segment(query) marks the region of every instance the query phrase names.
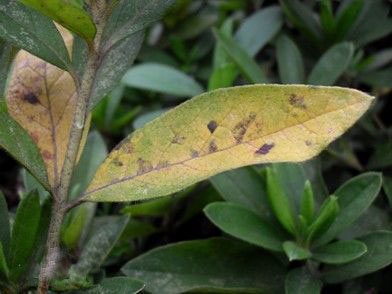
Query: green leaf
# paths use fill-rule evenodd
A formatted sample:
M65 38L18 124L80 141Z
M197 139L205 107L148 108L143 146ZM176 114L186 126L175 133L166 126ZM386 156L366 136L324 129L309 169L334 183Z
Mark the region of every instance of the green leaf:
M283 24L283 17L282 12L279 6L274 5L263 9L259 10L247 18L242 22L235 35L235 38L238 43L250 56L254 57L280 30Z
M5 94L6 85L7 87L8 76L12 63L14 56L14 54L16 50L11 45L4 41L4 40L0 39L0 62L1 66L0 71L0 102Z
M252 293L256 291L264 293L281 293L284 274L284 269L275 259L258 248L242 242L220 238L206 240L181 242L157 248L138 257L125 264L121 270L124 274L144 281L148 292L164 294L175 294L193 290L205 289L234 291L236 293Z
M23 180L24 190L23 195L21 195L21 198L24 198L24 196L35 190L36 191L37 191L40 197L40 200L41 204L48 198L50 194L49 193L37 180L29 171L23 168L21 171L21 175Z
M314 209L315 211L314 204L314 200L312 187L310 182L308 180L305 182L304 191L301 200L301 204L300 213L304 218L305 219L307 224L311 225L314 219Z
M285 241L283 244L283 248L289 260L289 261L300 260L304 260L308 259L312 257L312 253L307 249L292 241Z
M281 35L278 39L276 45L276 49L277 59L280 81L285 84L297 84L304 83L305 79L305 72L303 59L300 51L296 44L286 35Z
M338 241L318 248L313 251L313 258L321 262L329 264L340 264L349 262L354 260L358 258L367 252L367 248L364 243L356 240L349 240L347 241Z
M89 294L135 294L141 292L145 286L143 282L131 278L125 277L115 277L111 278L106 278L101 281L98 285L84 293Z
M1 191L0 192L0 225L1 223L0 230L0 244L2 244L2 249L5 256L8 260L9 254L10 247L9 249L10 241L10 229L9 216L7 204L5 197Z
M387 197L390 207L392 207L392 177L388 176L383 176L383 189Z
M320 210L319 215L314 222L309 228L308 237L308 242L314 241L324 234L336 220L336 217L339 211L339 207L337 197L332 194L323 204Z
M357 91L340 88L308 87L309 86L254 85L217 90L198 96L171 110L137 130L116 147L101 166L83 197L83 201L124 201L153 198L173 193L221 172L243 166L260 163L288 161L303 161L315 156L331 141L344 132L370 105L372 97ZM288 113L296 113L295 120Z
M48 188L49 187L46 168L40 152L32 139L24 129L12 118L4 110L0 109L0 146L6 150L12 156L28 169L44 187Z
M376 71L368 72L361 74L358 78L358 80L369 85L376 87L392 87L392 81L390 77L391 77L392 73L392 67Z
M358 18L360 14L364 4L364 0L353 0L340 14L337 19L336 27L335 40L339 41L344 39L352 27L355 22Z
M267 188L269 201L274 214L285 229L293 235L295 235L296 231L296 225L294 217L292 204L289 199L282 187L282 185L278 179L275 171L271 168L267 168Z
M243 49L240 46L233 38L215 29L213 30L214 34L218 42L221 44L227 55L231 57L238 67L242 73L250 82L255 83L266 83L267 79L261 68L249 54Z
M137 0L133 1L121 1L114 9L104 29L103 42L101 53L103 57L97 72L89 104L89 109L91 109L118 84L125 73L131 66L142 45L144 34L144 29L152 23L158 20L164 12L173 2L173 0Z
M349 263L343 265L327 267L322 274L324 280L328 283L338 283L356 278L379 270L391 264L392 262L392 232L388 231L378 231L359 239L367 246L367 252L359 258Z
M69 273L70 281L76 281L85 280L89 273L97 271L105 260L124 230L129 220L129 217L120 217L108 222L101 227L88 241L85 245L77 263L71 266Z
M7 281L9 276L9 269L7 263L7 259L3 249L2 243L0 241L0 281L3 280Z
M3 38L16 47L21 48L63 69L69 69L70 62L68 53L60 34L51 20L39 13L26 7L17 1L0 0L0 38Z
M10 261L9 265L10 269L10 280L16 281L21 278L24 272L27 268L29 264L29 261L35 249L34 244L39 230L39 226L41 214L41 208L38 193L32 192L23 199L20 203L17 210L13 227L10 245Z
M315 85L333 85L346 70L350 64L354 51L354 46L350 43L346 42L342 42L335 45L326 51L321 57L317 63L312 70L308 78L308 83Z
M48 1L34 0L18 0L27 6L28 6L40 12L71 31L77 34L89 42L92 42L95 36L96 30L95 26L90 15L80 7L69 1L61 0L52 0Z
M249 210L267 219L271 219L272 215L269 206L266 190L265 180L256 171L256 170L250 167L245 167L225 172L214 176L209 179L213 186L225 200L242 205Z
M216 202L208 205L204 210L204 212L211 221L224 232L235 237L266 249L277 251L282 251L282 243L284 240L284 235L282 236L280 232L276 230L272 224L240 205L228 202Z
M324 32L330 40L331 39L332 39L336 29L336 22L334 17L333 12L331 1L332 0L321 0L320 3L320 21Z
M128 86L146 90L154 91L166 94L178 96L183 96L187 97L199 95L203 92L202 86L192 78L180 71L167 65L151 63L145 63L134 67L125 74L122 80L122 83Z
M304 34L314 42L315 44L319 42L321 35L321 30L320 25L318 21L312 11L304 4L297 0L280 0L281 5L285 13L288 18L293 24L295 26Z
M299 268L293 269L287 274L285 282L285 294L317 294L321 293L322 286L322 282L318 278L314 276L308 271L306 267Z
M338 197L338 203L340 212L332 226L316 244L324 244L330 241L338 234L351 226L364 212L372 203L378 195L381 188L382 180L380 173L370 172L360 175L349 180L336 190L334 194Z

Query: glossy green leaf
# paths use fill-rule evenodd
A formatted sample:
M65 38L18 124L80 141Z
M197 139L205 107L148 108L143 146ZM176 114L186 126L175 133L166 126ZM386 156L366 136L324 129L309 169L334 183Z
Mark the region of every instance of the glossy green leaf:
M121 1L114 9L104 29L102 52L101 53L103 57L97 72L89 104L89 108L91 109L118 84L125 73L130 68L140 49L143 41L145 28L160 18L164 12L173 2L173 0L137 0L135 1Z
M392 262L392 232L388 231L378 231L359 239L367 246L367 252L359 258L347 264L336 266L330 266L325 269L322 274L324 280L328 283L338 283L368 274L379 270L391 264Z
M2 243L0 241L0 280L3 280L7 281L9 276L9 269L7 263L7 259L3 249Z
M289 37L285 35L281 35L278 39L276 45L276 49L277 59L280 81L285 84L297 84L304 83L305 79L305 72L303 59L300 51L296 44Z
M193 290L209 289L221 292L225 290L237 293L252 293L256 291L264 293L281 293L285 270L274 258L258 248L239 241L217 238L205 240L180 242L157 248L138 257L125 264L121 270L125 275L138 279L142 279L146 284L146 290L151 293L168 294L175 294Z
M358 258L367 252L367 248L364 243L356 240L349 240L347 241L339 241L320 247L313 251L313 258L321 262L329 264L340 264L349 262L354 260Z
M321 293L322 286L322 282L316 277L311 274L306 267L299 268L293 269L287 274L285 281L285 294L317 294Z
M143 282L131 278L125 277L113 277L111 278L106 278L102 280L99 284L90 290L87 291L86 294L135 294L141 292L145 286Z
M276 173L273 169L267 168L267 188L269 201L273 211L275 215L283 227L289 232L294 235L296 231L296 223L295 223L293 207L280 182L277 177Z
M0 244L2 244L2 249L5 256L7 258L9 257L10 233L10 229L9 216L7 203L5 198L2 192L0 190L0 225L1 223L0 230Z
M372 98L358 91L339 88L310 87L306 86L254 85L217 90L198 96L173 109L136 131L115 148L99 169L83 198L86 201L124 201L153 198L173 193L221 172L250 164L285 161L303 161L317 155L327 144L345 131L368 107ZM287 113L296 113L295 119Z
M228 202L216 202L208 205L204 210L204 212L209 219L224 232L235 237L266 249L277 251L282 251L282 244L285 236L275 229L273 225L240 205Z
M271 6L259 10L245 19L241 24L237 31L236 30L235 38L238 43L249 55L253 57L278 33L281 28L283 24L283 17L282 12L279 6Z
M317 63L312 70L308 78L308 83L315 85L333 85L346 70L350 64L354 51L354 46L350 43L346 42L342 42L335 45L326 51L321 57Z
M315 211L314 203L314 199L312 187L309 181L306 181L305 184L304 191L301 199L301 203L300 214L303 216L306 221L306 223L310 225L313 221L314 217L314 209Z
M10 272L10 279L15 281L22 277L29 264L29 261L35 249L34 246L38 230L39 232L39 226L41 214L41 207L38 193L32 192L23 199L20 203L17 210L13 226L10 245L10 260L9 264Z
M92 42L95 36L96 30L95 26L90 15L84 10L70 1L60 0L40 1L42 0L18 0L27 6L28 6L40 12L71 31L77 34L89 42Z
M288 18L298 29L315 43L319 42L321 35L321 30L320 25L315 16L308 6L301 1L297 0L280 0L281 5L285 13Z
M60 34L51 20L39 13L26 7L17 1L0 0L0 36L16 47L21 48L63 69L69 69L70 62L68 53Z
M221 44L227 55L231 57L238 67L242 73L250 82L255 83L266 83L267 79L261 68L251 56L231 37L215 29L214 34L218 42Z
M308 259L312 257L312 253L307 249L292 241L285 241L283 244L283 248L289 260L289 261L300 260L304 260Z
M48 188L47 171L39 150L32 139L24 129L12 118L4 110L0 109L0 146L4 149L29 170L44 187Z
M368 172L353 178L348 181L336 190L334 194L338 197L338 201L340 212L332 226L316 244L324 244L333 239L339 233L350 227L351 224L360 217L376 198L381 188L382 180L380 173Z
M209 180L215 188L225 200L242 205L251 211L269 220L272 216L269 206L266 190L265 179L258 174L252 167L245 167L229 171L213 176Z
M313 224L309 227L308 238L308 242L310 242L317 239L325 233L335 221L337 216L339 212L339 207L337 197L332 194L323 204L320 209L319 216L315 220Z
M135 66L125 74L122 80L122 83L128 86L146 90L154 91L166 94L178 96L183 96L187 97L199 95L203 92L202 86L195 80L184 73L176 69L166 65L150 63L147 63Z

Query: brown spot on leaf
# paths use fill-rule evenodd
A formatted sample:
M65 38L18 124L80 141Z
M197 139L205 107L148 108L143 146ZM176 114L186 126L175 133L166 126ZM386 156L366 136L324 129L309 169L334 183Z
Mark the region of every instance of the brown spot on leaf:
M38 132L33 132L32 131L31 136L34 142L35 143L37 144L39 140L39 136L40 137Z
M266 143L262 145L255 153L261 155L265 155L269 153L269 152L275 145L274 143L268 144Z
M298 96L295 94L291 94L289 99L289 103L293 106L299 108L306 109L307 107L302 96Z
M36 95L35 94L30 92L31 93L28 93L23 96L23 100L33 105L40 103Z
M256 113L252 112L251 112L248 117L247 117L241 121L237 124L236 125L232 131L232 133L237 143L241 143L251 123L255 121L256 117Z
M47 150L43 150L42 155L45 160L52 160L53 158L53 157L52 153Z
M167 161L159 161L156 167L158 169L167 167L171 164Z
M195 150L191 150L191 156L192 158L196 158L199 157L199 152Z
M123 163L117 158L116 158L112 161L112 165L113 163L114 165L119 167L123 166Z
M312 144L312 142L308 140L306 140L305 143L307 146L311 146Z
M146 161L141 158L140 157L137 161L139 167L137 173L137 175L141 175L145 173L150 172L153 168L152 164L148 161Z
M217 151L218 149L217 144L216 146L215 140L212 140L209 145L209 153L213 153Z
M174 144L180 144L180 145L184 142L185 138L185 137L178 134L176 134L172 140L171 143Z
M207 127L210 132L210 133L214 133L215 129L216 131L217 126L218 126L216 121L212 120L207 124Z

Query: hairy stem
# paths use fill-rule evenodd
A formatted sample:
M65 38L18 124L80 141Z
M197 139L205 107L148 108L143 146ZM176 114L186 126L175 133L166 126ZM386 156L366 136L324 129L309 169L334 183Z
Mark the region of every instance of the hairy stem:
M92 9L94 21L97 29L96 35L94 39L94 43L89 46L89 50L87 62L83 76L80 83L75 80L77 87L78 97L74 112L74 119L72 123L67 150L59 182L54 184L53 195L54 200L47 242L47 251L40 270L38 290L38 294L45 294L48 292L50 280L56 270L57 257L59 256L60 234L61 225L67 210L67 202L68 192L80 145L87 115L88 115L88 105L92 90L100 56L99 51L102 33L106 21L105 4L104 0L92 1Z

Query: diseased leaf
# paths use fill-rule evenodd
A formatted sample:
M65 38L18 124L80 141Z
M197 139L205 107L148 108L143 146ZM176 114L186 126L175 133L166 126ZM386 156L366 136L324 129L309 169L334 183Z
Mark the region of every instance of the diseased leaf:
M217 90L198 96L173 109L137 130L112 151L98 171L84 196L84 200L93 201L125 201L151 198L170 194L218 173L238 167L259 163L287 161L304 161L318 154L333 140L347 129L364 113L371 103L372 97L355 90L336 87L261 85L255 85Z
M76 5L70 1L64 0L52 0L48 1L34 0L18 0L27 6L35 9L71 31L77 34L82 37L86 40L90 42L93 40L96 31L95 26L89 14L81 8Z
M105 27L104 32L101 53L102 59L100 63L93 87L92 94L89 104L90 110L106 95L117 85L126 71L130 68L141 47L144 36L144 29L152 23L158 20L166 9L175 1L173 0L141 0L129 1L121 0L114 9Z
M74 82L70 74L36 57L25 51L20 51L15 58L15 62L8 89L6 98L10 115L27 131L40 150L43 159L45 163L48 174L49 185L53 187L59 178L64 160L74 114L74 108L77 96ZM68 46L72 47L72 36L63 29L64 38ZM87 135L89 118L87 124L81 145L83 146Z
M70 60L65 46L60 34L51 20L39 13L26 7L17 1L4 0L0 0L0 36L15 46L23 49L59 67L63 69L69 68Z

